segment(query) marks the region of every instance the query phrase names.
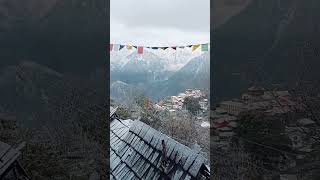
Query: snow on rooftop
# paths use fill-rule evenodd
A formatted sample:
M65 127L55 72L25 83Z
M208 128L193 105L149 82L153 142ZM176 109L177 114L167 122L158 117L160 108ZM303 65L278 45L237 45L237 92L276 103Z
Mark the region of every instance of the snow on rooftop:
M111 123L110 132L110 177L114 179L130 179L134 178L143 179L157 179L161 178L170 179L195 179L198 175L202 173L201 167L205 167L206 160L202 155L182 144L181 144L168 136L156 130L144 123L138 120L133 121L128 127L120 120L116 120ZM167 148L167 156L169 163L167 168L161 168L162 144L162 140L165 141Z
M208 128L210 128L210 123L206 121L204 121L201 123L201 127Z

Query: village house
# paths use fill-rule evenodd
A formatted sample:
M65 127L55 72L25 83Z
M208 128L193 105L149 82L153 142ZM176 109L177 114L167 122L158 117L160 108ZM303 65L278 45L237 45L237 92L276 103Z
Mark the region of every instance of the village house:
M292 101L290 93L287 91L267 91L263 88L255 87L249 87L246 93L243 93L241 99L236 99L228 101L224 101L220 103L217 107L211 114L210 119L213 123L213 127L215 134L215 143L219 143L228 144L231 138L234 134L234 130L238 125L237 121L239 117L243 113L254 113L258 112L263 113L264 116L271 118L276 118L280 120L285 118L287 114L293 111L297 104ZM300 145L298 142L293 141L297 145L293 145L293 147ZM294 130L289 128L288 131L292 131ZM289 133L293 135L293 132Z
M214 111L211 111L210 119L212 122L213 126L210 127L213 129L214 134L211 139L213 144L216 148L226 149L230 146L231 138L232 138L234 134L234 130L237 126L237 117L228 114L227 112L220 108L218 108Z
M228 114L237 116L238 115L245 110L245 104L241 103L243 102L229 101L225 101L221 102L219 107L227 112Z

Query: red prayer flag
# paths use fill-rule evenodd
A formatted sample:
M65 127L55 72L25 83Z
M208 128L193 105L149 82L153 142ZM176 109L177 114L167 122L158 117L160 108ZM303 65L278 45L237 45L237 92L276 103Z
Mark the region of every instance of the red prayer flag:
M143 47L139 46L141 47L138 47L138 54L143 54Z
M111 52L113 48L113 44L110 44L110 50Z

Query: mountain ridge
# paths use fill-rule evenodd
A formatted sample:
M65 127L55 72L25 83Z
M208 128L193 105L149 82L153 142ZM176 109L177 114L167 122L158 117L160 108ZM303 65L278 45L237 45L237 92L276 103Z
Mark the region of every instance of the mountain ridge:
M319 22L315 20L320 14L316 7L320 8L320 3L317 1L285 0L281 1L275 0L265 1L257 0L253 0L244 10L214 31L215 43L216 45L214 49L215 59L212 64L215 75L211 80L211 84L215 85L213 90L217 99L223 99L231 98L239 96L247 88L254 83L261 83L265 86L270 86L270 84L281 84L284 86L291 86L300 78L302 62L302 56L298 52L304 49L305 44L309 44L309 49L318 49L320 44L319 40ZM303 79L311 79L320 76L316 68L320 65L316 60L317 55L311 53L307 62L309 70Z

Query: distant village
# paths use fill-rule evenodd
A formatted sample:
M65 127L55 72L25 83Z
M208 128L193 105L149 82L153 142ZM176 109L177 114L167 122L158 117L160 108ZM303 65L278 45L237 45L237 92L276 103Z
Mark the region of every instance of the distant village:
M158 110L167 110L171 112L173 112L177 110L181 110L185 107L183 107L185 99L185 98L190 97L194 98L199 100L199 104L201 108L200 114L205 113L207 113L209 108L208 95L209 94L204 91L203 91L196 89L187 89L184 93L180 93L176 96L171 96L159 102L154 105L154 108Z
M208 128L210 127L209 116L209 108L210 104L209 99L209 95L207 91L196 89L187 89L184 93L180 93L176 96L171 96L166 98L158 103L154 104L153 107L158 111L168 111L172 113L174 113L177 111L187 112L188 111L184 105L185 103L185 99L187 98L191 98L196 99L196 100L200 107L199 112L198 110L195 116L196 116L198 122L197 122L200 126L204 128Z
M300 92L278 91L269 91L260 87L253 86L253 87L248 88L247 92L244 92L240 98L226 101L220 102L210 114L211 127L214 133L211 137L211 142L214 147L223 151L228 150L235 139L241 142L248 141L248 140L239 138L236 131L239 125L240 118L249 117L244 115L255 115L259 114L263 119L266 124L268 120L277 120L283 122L285 125L284 131L278 134L287 136L290 141L287 145L292 153L284 153L285 155L290 154L285 161L279 157L278 171L280 172L280 180L297 180L299 176L295 172L314 160L306 158L314 151L315 140L307 133L315 132L319 132L320 128L309 112L307 111L308 107L303 101L304 96ZM255 143L255 145L263 144L263 142L248 142L251 143Z

